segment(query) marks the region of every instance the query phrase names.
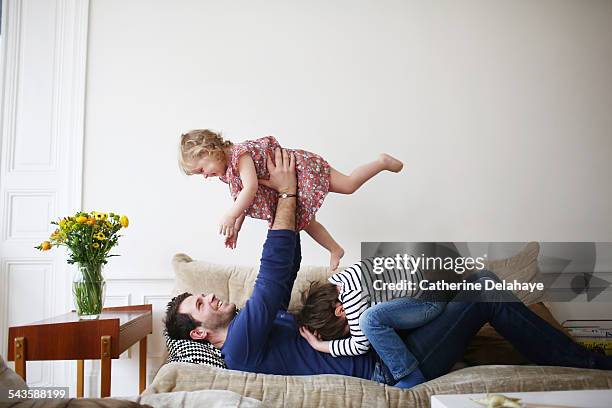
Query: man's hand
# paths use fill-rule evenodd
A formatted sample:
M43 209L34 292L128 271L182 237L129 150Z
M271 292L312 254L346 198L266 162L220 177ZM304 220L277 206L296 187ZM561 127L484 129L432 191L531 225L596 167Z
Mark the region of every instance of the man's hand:
M274 162L268 155L266 164L270 176L269 180L261 179L258 180L260 184L273 189L280 193L296 194L297 188L297 182L295 168L295 157L293 153L289 154L285 149L276 148Z
M286 150L277 148L275 151L275 160L273 163L270 157L267 157L267 166L270 176L270 180L259 180L259 183L275 190L280 193L297 194L297 183L295 167L295 158L293 154L289 155ZM278 201L273 224L271 230L291 230L295 231L297 196L280 198L279 197Z
M305 326L301 326L299 329L301 336L306 339L312 348L320 352L330 353L329 341L324 341L320 340L317 336L308 330Z

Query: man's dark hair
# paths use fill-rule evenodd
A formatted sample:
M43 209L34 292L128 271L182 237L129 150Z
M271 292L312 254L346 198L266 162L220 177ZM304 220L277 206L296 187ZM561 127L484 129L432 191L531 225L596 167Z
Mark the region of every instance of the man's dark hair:
M344 333L346 321L335 315L335 309L338 302L338 291L336 285L328 282L325 283L313 282L307 292L302 294L303 299L305 297L304 305L298 313L296 317L298 324L305 326L312 332L317 331L320 335L322 340L332 340L344 337Z
M193 340L190 336L190 332L197 327L201 325L201 323L194 319L190 314L181 313L177 312L184 299L192 295L191 293L185 292L175 297L168 303L164 320L164 323L166 327L166 331L169 337L175 339L186 339Z

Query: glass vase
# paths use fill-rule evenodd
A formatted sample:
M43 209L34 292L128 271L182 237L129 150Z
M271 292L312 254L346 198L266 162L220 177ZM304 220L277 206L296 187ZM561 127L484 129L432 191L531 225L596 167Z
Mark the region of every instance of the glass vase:
M98 319L104 305L106 284L103 275L103 264L97 264L75 263L74 266L75 270L73 279L72 288L74 302L79 319L86 320L91 320Z

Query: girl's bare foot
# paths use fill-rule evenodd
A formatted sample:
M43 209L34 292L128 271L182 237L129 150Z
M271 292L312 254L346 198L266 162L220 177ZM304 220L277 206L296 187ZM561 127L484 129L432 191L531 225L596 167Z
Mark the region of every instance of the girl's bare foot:
M330 267L332 271L336 271L339 265L340 260L344 255L344 250L342 247L338 246L337 248L330 251Z
M397 173L401 171L404 163L388 154L384 153L383 153L379 155L379 159L383 164L386 170Z

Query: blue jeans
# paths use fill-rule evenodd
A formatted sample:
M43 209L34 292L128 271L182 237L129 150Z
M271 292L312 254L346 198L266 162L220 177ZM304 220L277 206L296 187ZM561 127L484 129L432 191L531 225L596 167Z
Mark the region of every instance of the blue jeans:
M404 336L404 342L419 362L419 367L427 379L432 379L448 373L451 367L462 358L469 342L485 323L489 323L522 354L532 362L541 365L586 368L612 369L612 357L597 354L576 343L559 330L555 329L529 309L509 291L485 290L475 293L459 293L447 305L438 318ZM371 379L389 384L389 370L378 361ZM483 282L487 280L501 281L491 272L484 270L470 276L467 280Z
M437 317L444 310L445 302L430 302L406 297L396 299L375 305L365 310L360 317L359 326L368 339L380 358L388 368L395 381L410 374L418 367L419 363L407 347L401 337L395 330L412 329L422 326Z

